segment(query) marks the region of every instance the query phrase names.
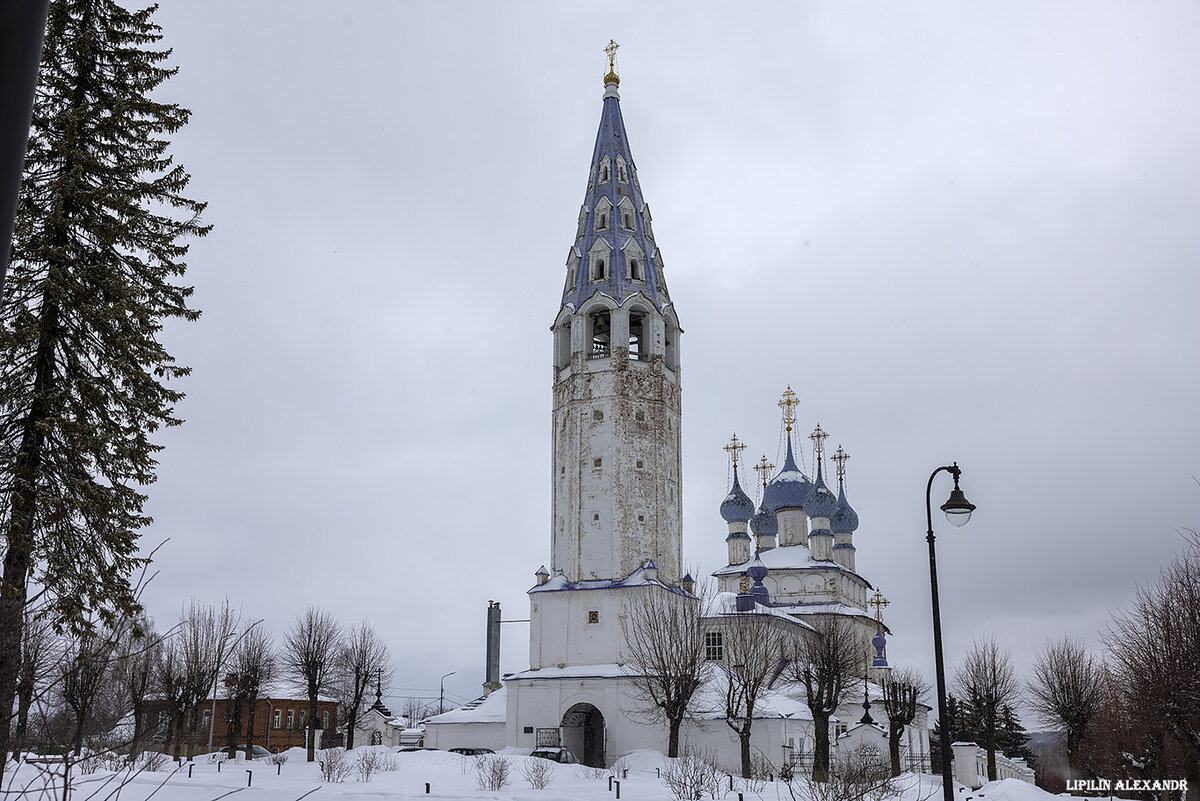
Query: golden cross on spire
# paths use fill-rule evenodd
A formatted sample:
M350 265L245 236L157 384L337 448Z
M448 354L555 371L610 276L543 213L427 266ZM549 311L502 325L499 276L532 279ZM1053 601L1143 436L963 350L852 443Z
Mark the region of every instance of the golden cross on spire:
M844 483L845 467L845 462L851 457L844 450L840 443L837 452L830 458L837 464L837 475L839 486Z
M770 472L776 466L768 462L767 458L764 454L758 464L754 468L760 475L761 481L764 488L768 481Z
M605 51L608 57L609 63L609 71L606 79L610 76L615 77L615 60L618 47L620 45L613 40L611 38L609 44L605 47Z
M821 427L819 422L809 438L814 441L814 446L815 458L818 465L823 464L824 446L824 440L829 436Z
M788 385L778 404L783 411L783 420L789 437L794 423L796 422L795 408L800 402L795 392Z
M722 448L731 455L734 468L736 469L741 451L747 448L737 437L735 432L729 443Z
M877 588L875 594L866 602L870 606L874 606L876 610L875 613L875 619L880 628L883 626L882 613L883 609L891 604L881 593Z

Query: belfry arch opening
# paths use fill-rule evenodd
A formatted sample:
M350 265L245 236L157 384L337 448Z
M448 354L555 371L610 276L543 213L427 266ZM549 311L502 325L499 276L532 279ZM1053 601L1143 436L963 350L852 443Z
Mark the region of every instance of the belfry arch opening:
M649 323L646 312L640 309L634 308L629 311L629 356L630 360L645 361L649 359L648 329Z
M569 749L584 765L600 768L605 767L605 735L603 714L594 706L587 703L578 703L568 709L562 718L561 725L563 746Z
M555 363L557 368L562 369L570 364L571 356L571 333L572 325L570 319L559 326L555 332Z
M610 356L611 336L611 314L608 309L603 308L592 312L588 315L589 339L590 343L589 354L590 359L604 358Z
M672 319L667 319L665 327L664 354L664 360L667 367L675 372L679 367L678 351L678 345L679 329Z

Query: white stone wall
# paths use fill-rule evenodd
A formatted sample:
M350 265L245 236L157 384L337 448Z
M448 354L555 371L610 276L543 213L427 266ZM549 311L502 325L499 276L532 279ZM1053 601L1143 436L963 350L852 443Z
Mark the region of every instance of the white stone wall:
M652 305L635 296L619 308L611 307L611 356L589 360L588 317L604 299L586 305L571 318L572 353L569 367L556 369L553 392L552 573L561 573L572 581L600 578L624 578L648 558L654 559L664 581L677 584L682 575L680 401L679 372L664 365L664 319ZM646 316L649 359L630 361L628 353L628 314L635 307Z

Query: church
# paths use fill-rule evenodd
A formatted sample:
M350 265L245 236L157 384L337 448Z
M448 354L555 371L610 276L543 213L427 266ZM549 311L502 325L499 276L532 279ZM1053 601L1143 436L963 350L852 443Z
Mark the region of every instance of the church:
M647 723L636 711L637 696L624 655L623 615L661 595L698 602L694 578L683 573L681 474L681 323L665 281L665 267L622 117L611 43L601 116L574 239L565 264L565 284L551 330L553 370L552 499L550 563L537 568L529 593L529 668L503 677L489 675L484 698L426 721L426 746L508 748L566 747L584 764L602 767L637 749L667 750L667 725ZM845 451L835 453L837 493L827 484L823 430L813 431L813 476L800 469L793 444L797 396L788 388L779 404L786 433L786 457L778 471L764 459L758 464L763 496L758 507L740 485L740 443L735 436L727 448L733 461L732 486L724 500L713 500L727 526L728 564L714 572L718 594L706 608L705 658L713 661L714 685L739 666L725 664L721 638L749 615L767 616L789 638L814 637L811 622L821 616L842 618L851 624L863 650L862 678L830 720L834 753L866 744L887 751L886 718L878 701L887 671L882 595L855 569L854 535L860 523L844 492ZM780 669L755 710L752 747L769 765L794 764L813 750L813 723L802 689L783 680ZM739 743L715 697L725 693L698 692L680 739L712 753L729 769L739 765ZM902 750L909 766L928 765L927 706L921 706L904 735Z

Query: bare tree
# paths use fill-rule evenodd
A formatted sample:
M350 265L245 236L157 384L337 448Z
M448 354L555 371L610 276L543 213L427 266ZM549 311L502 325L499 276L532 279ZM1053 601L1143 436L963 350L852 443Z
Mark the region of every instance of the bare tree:
M198 605L194 599L183 614L177 638L180 645L183 665L185 709L187 714L188 746L187 755L189 760L195 756L195 742L200 720L201 707L212 691L215 700L216 683L235 643L239 624L239 616L232 611L227 599L219 610L213 605ZM209 719L210 738L216 722Z
M996 761L997 739L1001 724L1001 714L1003 706L1016 704L1020 698L1020 687L1010 654L1000 648L994 637L974 641L972 647L956 668L954 676L958 691L967 699L977 719L987 755L988 780L997 780Z
M409 696L404 699L399 713L407 719L409 728L416 727L419 722L436 713L436 705L431 701L427 701L417 697Z
M814 756L812 777L815 782L828 781L830 760L829 721L832 714L842 702L849 687L856 677L860 677L863 664L863 654L860 642L851 623L844 616L814 616L810 623L815 630L799 640L790 669L790 679L804 687L807 705L812 713L814 725Z
M1200 791L1200 673L1195 669L1200 663L1200 531L1184 531L1185 549L1163 571L1157 583L1139 589L1130 609L1115 616L1104 639L1112 658L1114 670L1132 698L1160 721L1182 749L1187 801L1194 801Z
M912 667L893 672L883 684L883 706L889 721L889 751L892 777L899 776L901 772L900 752L900 742L906 727L912 724L916 717L918 707L929 688L927 683L918 671Z
M726 723L739 738L742 778L750 779L753 771L750 744L754 714L759 701L779 674L784 664L784 640L777 621L769 614L751 611L730 613L720 617L726 624L721 629L724 661L728 680L725 704Z
M252 751L257 701L260 693L264 687L270 683L275 673L275 660L272 637L260 623L248 629L243 635L235 649L232 665L237 677L239 692L248 708L245 746L248 754Z
M12 738L13 760L19 761L21 752L24 748L29 721L29 713L36 693L44 687L44 682L49 678L53 652L56 644L48 623L26 609L23 635L21 643L21 656L18 672L16 706L16 722Z
M163 701L169 716L163 746L164 753L173 751L174 758L178 760L181 755L185 719L189 706L189 702L182 644L177 630L174 635L166 639L161 648L155 667L154 680L156 691Z
M147 700L154 686L154 675L156 663L160 659L161 639L153 630L153 623L147 617L134 618L132 624L123 627L117 640L113 668L123 699L123 705L133 717L133 729L129 751L129 761L134 761L141 749L141 743L145 733L144 719Z
M320 694L330 686L335 666L335 659L341 635L340 627L331 616L315 607L309 607L298 618L285 635L281 661L282 668L287 675L306 689L309 701L307 725L307 761L314 762L316 749L315 736L317 717L317 701Z
M390 681L391 675L390 652L369 622L365 621L347 632L338 653L337 670L341 687L341 702L344 713L342 718L346 731L346 749L350 750L354 748L355 727L369 686L375 682L381 689L385 678Z
M73 754L78 757L82 751L84 733L90 717L96 710L96 703L103 688L103 683L109 668L113 641L109 633L102 630L97 632L85 631L69 635L60 666L61 673L58 688L63 702L73 717L70 744Z
M625 642L620 659L627 668L636 704L631 713L645 718L649 722L667 722L669 732L667 757L679 757L679 731L695 692L707 679L711 671L711 663L705 659L705 641L706 627L703 621L703 603L699 598L674 593L652 585L639 592L635 601L626 605L620 618L620 625Z
M1060 726L1065 733L1069 778L1076 778L1079 773L1079 746L1086 728L1100 707L1105 687L1105 670L1102 662L1091 654L1082 642L1069 636L1055 642L1048 642L1035 658L1032 667L1032 677L1028 682L1030 706L1046 726Z

